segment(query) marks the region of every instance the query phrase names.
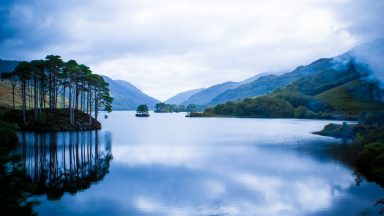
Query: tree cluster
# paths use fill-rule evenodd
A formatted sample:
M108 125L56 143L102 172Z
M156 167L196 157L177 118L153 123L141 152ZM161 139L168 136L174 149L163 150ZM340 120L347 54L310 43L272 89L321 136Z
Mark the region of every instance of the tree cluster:
M147 114L149 111L148 106L146 104L142 104L138 106L136 110L137 113L140 114Z
M186 106L184 105L169 104L163 103L157 103L155 106L155 108L154 112L162 113L181 112L200 112L204 110L204 106L194 104L190 104Z
M233 102L228 102L224 104L220 104L212 108L205 109L203 114L206 116L229 116L246 117L269 118L295 118L318 119L348 119L348 116L341 112L337 111L333 111L327 108L327 105L318 100L297 94L273 94L271 95L266 95L253 98L247 98L241 101Z
M15 98L15 92L19 89L21 97L21 103L19 106L23 113L23 121L26 125L26 110L33 110L35 120L43 109L56 109L60 108L69 110L69 122L73 125L77 123L75 119L75 110L80 110L89 114L89 120L91 124L92 112L97 120L99 110L104 110L108 112L112 111L112 98L109 93L108 83L99 75L93 74L89 67L83 64L78 64L75 60L63 61L60 56L53 55L49 55L43 60L35 60L28 62L20 62L13 72L3 72L0 77L4 80L8 80L12 86L13 104L13 109L16 109Z
M262 97L251 98L247 98L240 102L228 102L224 104L220 104L212 108L206 109L205 113L209 115L234 116L245 117L257 117L268 118L293 117L294 109L292 105L288 102L284 100L275 97L261 96Z

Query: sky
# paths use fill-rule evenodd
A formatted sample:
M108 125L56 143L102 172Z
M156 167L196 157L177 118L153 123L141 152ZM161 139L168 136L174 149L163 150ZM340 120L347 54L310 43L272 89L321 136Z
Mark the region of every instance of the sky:
M24 60L41 59L50 54L60 55L65 60L74 59L78 62L90 66L95 73L106 75L112 78L125 80L133 84L146 93L162 101L182 91L205 87L227 81L240 81L263 72L288 72L298 66L307 64L319 58L336 56L358 45L384 36L384 0L193 0L37 0L0 1L0 58L8 60Z

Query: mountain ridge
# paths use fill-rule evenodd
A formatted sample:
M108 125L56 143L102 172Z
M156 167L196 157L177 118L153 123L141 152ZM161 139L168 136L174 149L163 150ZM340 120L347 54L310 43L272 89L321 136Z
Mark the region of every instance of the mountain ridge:
M179 93L167 99L164 103L169 104L174 104L178 105L182 104L186 101L193 95L203 90L204 90L204 88L200 88L198 89L194 89L182 92Z
M191 104L195 104L204 105L208 103L214 98L218 95L227 90L235 87L239 84L236 82L228 81L223 83L222 83L211 86L191 96L188 100L183 103L185 105Z
M344 119L358 120L364 114L369 113L382 112L384 109L384 95L383 80L380 79L383 71L384 61L384 39L374 41L370 43L360 45L338 56L331 58L324 58L317 60L306 66L300 66L291 72L280 76L271 76L269 81L264 83L272 83L278 80L286 82L288 78L296 79L269 92L244 98L229 102L219 104L211 108L207 109L203 115L210 116L210 115L227 116L286 118L311 118ZM259 82L263 79L268 79L268 77L262 77L252 83Z
M141 104L146 104L151 109L155 108L155 104L160 102L160 101L144 93L139 89L130 83L126 81L122 80L112 80L109 76L102 75L105 81L109 83L110 94L114 98L112 106L114 110L134 110Z

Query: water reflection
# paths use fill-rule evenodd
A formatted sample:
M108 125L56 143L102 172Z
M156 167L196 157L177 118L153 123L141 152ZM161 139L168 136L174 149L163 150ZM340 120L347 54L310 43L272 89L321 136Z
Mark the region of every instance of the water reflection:
M14 152L15 155L22 155L22 162L27 176L35 186L34 194L39 195L47 194L48 199L60 199L66 191L73 194L81 190L89 188L92 183L102 180L108 172L110 162L112 158L111 147L111 136L108 132L100 136L98 131L87 131L85 132L38 133L21 133L19 137L20 143L19 147Z
M224 119L219 118L191 119L178 114L151 114L150 118L143 119L137 118L131 112L115 112L102 122L104 130L113 132L113 160L109 169L110 173L103 181L87 190L72 196L66 193L59 201L51 201L39 196L41 203L34 209L41 215L167 215L317 215L377 215L381 207L374 204L382 197L384 190L376 185L365 181L356 186L353 170L333 158L325 151L328 144L335 143L336 139L312 135L312 131L320 130L328 122L311 120L277 119Z

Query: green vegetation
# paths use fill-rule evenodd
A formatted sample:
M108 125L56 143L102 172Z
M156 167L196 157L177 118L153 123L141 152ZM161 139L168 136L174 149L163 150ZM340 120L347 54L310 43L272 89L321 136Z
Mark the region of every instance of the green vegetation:
M383 103L377 100L376 95L380 95L381 90L377 88L378 84L373 82L369 82L361 80L354 80L340 86L333 88L320 94L316 96L318 100L327 102L332 109L336 110L340 110L344 112L357 113L361 112L363 110L380 111L383 107Z
M331 123L325 126L324 127L321 131L317 132L314 132L314 134L318 134L319 135L335 137L336 138L351 139L355 136L357 127L356 125L349 125L345 122L344 121L342 125Z
M154 112L159 113L166 113L179 112L179 106L178 106L174 104L158 103L155 105L155 109Z
M149 117L149 110L146 104L142 104L138 106L136 110L136 117Z
M347 157L343 156L344 157L343 161L348 161L351 166L357 167L357 170L369 180L374 181L384 186L384 112L373 112L369 113L365 113L361 118L358 125L348 125L345 123L341 125L332 124L326 125L322 131L315 133L318 134L328 136L353 139L353 143L348 145L348 148L343 147L340 151L344 151L344 154L337 153L337 155L347 155Z
M84 119L77 119L76 113L88 113L88 129L94 125L93 121L97 120L99 110L111 111L113 98L109 94L108 84L101 76L92 73L89 67L82 64L78 64L74 59L67 62L63 62L60 56L49 55L43 60L34 60L30 62L20 62L12 72L3 72L1 75L2 80L8 82L12 90L12 109L20 109L22 114L22 123L18 122L21 129L28 129L32 125L37 126L41 125L41 121L45 119L48 114L48 120L52 120L49 115L57 115L64 117L62 110L68 111L67 120L72 127L49 125L53 128L63 130L71 130L75 128L82 128L85 124ZM18 117L12 121L19 121ZM44 126L42 130L47 130Z
M203 111L204 107L204 106L194 104L190 104L186 106L184 105L169 104L163 103L157 103L155 106L155 110L153 111L159 113L163 113L182 112L199 112Z
M332 68L320 71L297 80L285 87L276 90L268 94L251 98L244 99L240 101L232 102L228 102L205 110L203 116L225 116L248 117L277 118L291 118L344 119L357 120L363 112L376 112L380 110L384 110L384 105L379 96L384 94L383 90L380 89L378 83L361 79L362 74L367 73L365 69L351 63L340 69L336 69Z
M213 98L209 104L214 105L220 104L229 101L241 100L242 99L267 94L279 88L281 88L305 76L324 70L332 68L334 65L333 60L328 58L323 58L325 59L320 59L306 66L300 66L291 72L280 75L269 75L263 76L249 83L244 84L232 89L226 91Z
M243 101L239 102L227 102L226 104L222 104L218 105L213 108L207 109L204 112L205 115L210 116L216 115L219 116L226 116L247 117L274 118L293 117L294 110L291 104L284 100L280 99L276 97L264 96L260 96L260 97L244 99Z

